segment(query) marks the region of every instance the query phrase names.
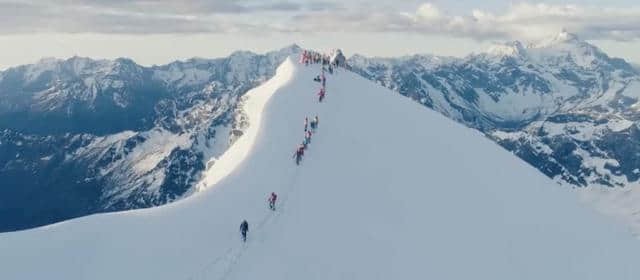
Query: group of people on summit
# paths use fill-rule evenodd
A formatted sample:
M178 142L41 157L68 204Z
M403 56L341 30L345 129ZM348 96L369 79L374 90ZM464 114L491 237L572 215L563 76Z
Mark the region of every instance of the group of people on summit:
M342 54L341 50L337 49L330 55L326 54L321 54L317 52L309 50L304 50L301 55L301 63L307 66L310 64L322 64L323 66L327 66L327 69L331 75L333 71L339 67L349 69L348 65L347 65L345 56Z
M308 65L311 64L316 64L320 63L324 65L328 65L331 63L330 60L330 56L325 54L320 54L320 53L309 50L304 50L301 56L301 60L302 64Z

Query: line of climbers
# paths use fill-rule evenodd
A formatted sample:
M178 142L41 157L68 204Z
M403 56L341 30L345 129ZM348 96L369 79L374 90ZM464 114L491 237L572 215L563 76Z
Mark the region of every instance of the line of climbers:
M323 101L326 94L325 88L324 87L320 89L318 93L318 98L319 102L322 102Z
M311 136L315 133L318 126L319 122L318 116L316 115L313 120L309 121L308 117L305 117L304 122L304 135L302 143L299 145L294 153L293 158L295 159L296 165L299 165L304 155L304 152L308 147L311 142Z
M315 77L314 78L313 80L316 82L317 82L321 83L322 87L325 87L326 85L326 78L324 74L324 68L323 66L323 70L322 74Z
M314 81L321 83L321 87L318 93L319 101L320 102L322 102L325 96L326 92L326 83L325 68L323 65L321 75L316 76L314 79ZM332 74L332 72L329 73Z
M294 154L296 165L299 165L306 149L311 142L311 138L318 128L319 122L317 114L310 122L308 117L305 117L304 122L304 135L303 142L299 145ZM326 86L325 68L323 65L321 75L317 76L313 81L321 82L321 88L318 94L320 103L323 100L326 92L325 90ZM240 231L243 242L246 242L249 229L249 225L247 221L243 220L240 226ZM275 211L276 207L277 194L273 191L268 199L268 206L270 210ZM303 59L301 63L308 65L308 60L311 54L306 51L303 54ZM329 64L329 72L332 74L331 66Z
M246 242L249 229L249 225L247 221L243 220L240 226L240 231L243 242ZM276 209L277 194L274 192L272 192L267 201L268 201L268 206L270 210L275 211Z

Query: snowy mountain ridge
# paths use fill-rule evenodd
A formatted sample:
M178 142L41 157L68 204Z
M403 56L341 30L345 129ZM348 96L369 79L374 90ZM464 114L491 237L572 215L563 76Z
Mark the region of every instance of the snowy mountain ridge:
M242 107L251 128L238 141L243 147L233 145L219 161L229 172L204 191L178 202L154 208L89 216L27 231L0 234L0 260L5 266L0 272L0 279L62 278L67 279L267 279L405 279L412 278L443 279L550 279L635 279L640 273L636 260L640 251L640 244L618 225L594 213L579 203L571 189L557 187L553 182L479 134L347 71L328 76L326 100L319 104L313 90L319 85L311 80L321 71L318 65L303 66L290 59L282 64L273 78L245 95L246 101ZM296 166L290 152L299 144L303 131L301 120L314 113L320 116L319 126L300 166ZM241 242L237 227L244 218L250 222L248 243ZM275 213L266 207L266 197L271 191L280 194ZM362 99L370 99L366 106L362 106Z
M4 185L0 190L0 231L22 229L98 212L113 211L155 206L170 202L192 193L203 172L214 167L217 158L241 135L248 124L239 106L245 93L272 76L276 68L287 56L302 51L297 45L262 55L239 51L226 58L179 61L163 66L143 67L128 59L104 60L76 57L65 60L44 59L35 64L15 67L0 72L0 172Z
M502 44L494 44L488 49L486 53L497 57L504 56L510 56L517 57L526 55L526 51L522 43L518 41Z
M639 138L637 122L640 118L638 107L640 95L640 72L622 59L611 58L594 46L567 32L563 32L539 43L526 45L517 41L495 46L485 53L474 54L464 58L447 58L448 62L438 64L422 62L436 60L431 55L412 59L368 59L358 55L350 59L350 64L357 73L458 121L481 131L540 170L548 176L574 186L633 186L640 178L635 170L640 167L635 155L640 154L640 147L635 144Z
M77 57L66 60L44 59L33 65L19 66L0 72L0 172L10 187L0 190L0 203L0 231L20 229L93 213L156 206L180 199L195 191L203 175L217 170L214 166L222 154L249 127L245 114L239 109L245 93L270 78L284 57L303 51L297 45L262 55L239 51L226 58L213 59L195 58L160 66L142 67L127 59L99 60ZM418 55L395 58L370 58L354 54L348 61L353 71L481 132L558 182L576 186L634 186L640 180L639 143L640 135L637 124L640 89L639 72L623 60L609 57L597 48L568 33L564 32L540 43L526 45L517 41L492 47L488 52L461 58ZM32 209L22 207L35 199L43 199ZM632 216L637 210L626 210Z

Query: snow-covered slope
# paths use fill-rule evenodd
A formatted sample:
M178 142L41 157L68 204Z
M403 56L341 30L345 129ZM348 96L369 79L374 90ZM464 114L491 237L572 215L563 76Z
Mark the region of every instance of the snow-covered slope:
M356 72L451 118L481 131L550 177L567 184L580 187L595 186L618 187L630 186L640 179L640 163L635 155L640 154L639 136L640 73L622 59L610 57L598 48L572 34L564 31L541 42L527 45L517 41L491 47L488 51L463 58L441 58L430 56L384 59L355 56L349 59L350 65Z
M287 56L302 51L297 45L262 54L236 52L225 58L178 61L162 66L143 67L128 59L103 60L75 57L65 60L43 60L36 64L19 66L0 72L0 223L0 232L26 229L95 213L157 206L185 197L192 192L202 173L215 167L216 160L241 134L247 123L239 106L245 93L268 79Z
M575 194L554 184L540 173L479 134L388 90L344 70L328 78L327 99L320 105L316 100L317 84L311 80L320 71L318 66L303 67L287 59L270 81L248 93L245 108L252 128L216 163L223 174L207 176L215 185L184 200L156 208L90 216L28 231L0 234L0 279L637 279L640 275L640 244L618 225L595 214L578 203ZM303 134L302 119L317 114L321 123L300 166L296 166L291 157ZM245 245L239 240L238 227L242 218L250 222L249 240ZM272 190L280 195L277 212L267 210L266 198Z

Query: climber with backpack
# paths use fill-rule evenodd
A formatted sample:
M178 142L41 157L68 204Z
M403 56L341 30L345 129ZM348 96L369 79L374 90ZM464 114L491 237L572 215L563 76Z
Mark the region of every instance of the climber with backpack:
M312 134L310 130L306 132L305 135L305 141L306 145L310 144L311 140L311 138Z
M306 150L308 146L310 143L310 137L308 136L310 132L311 131L306 131L308 132L305 132L302 145L303 145L304 149Z
M318 125L318 116L316 115L314 119L310 122L311 129L315 131L317 129Z
M322 102L325 96L325 89L323 88L321 88L318 94L319 98L319 102Z
M275 204L277 199L277 195L273 192L272 192L268 200L269 204L269 208L273 211L275 211Z
M247 233L249 229L249 226L247 221L245 220L244 219L240 226L240 231L242 236L243 242L246 242L247 238Z
M304 148L305 150L304 144L301 144L297 149L294 154L294 157L296 161L296 165L299 165L300 161L301 161L302 157L304 154Z
M311 120L310 125L311 131L315 131L316 127L316 124L315 119L313 120Z

